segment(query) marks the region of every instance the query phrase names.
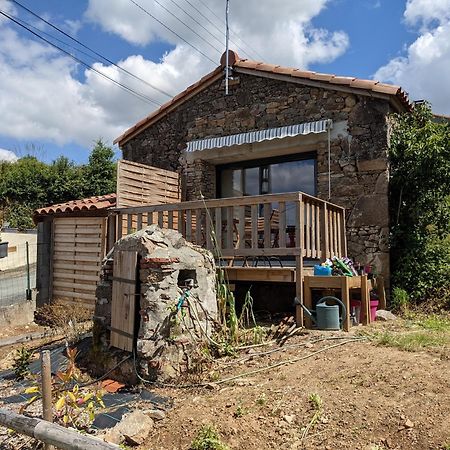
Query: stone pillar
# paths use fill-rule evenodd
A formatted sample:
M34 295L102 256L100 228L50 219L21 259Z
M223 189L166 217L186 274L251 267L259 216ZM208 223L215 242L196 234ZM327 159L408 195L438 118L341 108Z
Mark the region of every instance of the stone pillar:
M198 159L186 164L185 173L186 197L187 201L200 199L202 194L205 199L212 199L216 198L216 170L215 166L207 161Z

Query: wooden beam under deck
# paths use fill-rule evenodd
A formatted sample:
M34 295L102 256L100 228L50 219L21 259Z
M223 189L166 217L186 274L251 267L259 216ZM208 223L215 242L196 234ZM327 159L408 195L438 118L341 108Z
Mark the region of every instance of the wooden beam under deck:
M227 279L231 282L241 281L250 282L271 282L296 283L296 267L221 267L226 273ZM304 275L313 275L313 267L304 267L303 270Z

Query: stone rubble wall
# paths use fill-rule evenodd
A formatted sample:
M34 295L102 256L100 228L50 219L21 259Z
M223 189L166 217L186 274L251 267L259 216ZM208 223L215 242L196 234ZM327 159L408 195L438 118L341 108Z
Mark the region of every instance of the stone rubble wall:
M189 361L199 346L207 341L207 335L211 334L217 317L216 282L215 262L210 252L186 241L178 232L171 230L163 230L154 225L124 237L115 244L113 252L103 265L101 273L101 279L96 292L97 299L95 311L94 344L104 353L108 351L110 335L114 253L118 251L137 251L139 256L139 331L137 337L137 354L142 375L155 379L168 379L175 378L189 369ZM181 276L194 278L196 283L190 292L189 302L184 302L184 310L176 313L176 307L182 293L179 284ZM191 316L191 308L197 308Z
M216 198L216 179L214 166L206 161L197 160L190 164L183 163L182 153L188 141L210 137L222 136L330 118L335 122L344 121L348 124L346 132L331 141L331 174L332 194L331 201L347 208L347 224L348 252L350 256L365 264L375 264L388 280L389 268L389 252L387 246L389 218L388 207L388 161L387 157L388 135L387 115L391 112L388 101L371 97L306 86L284 81L250 75L239 74L235 76L229 96L224 97L222 81L216 82L169 113L163 118L126 143L123 149L124 158L130 160L180 172L184 178L186 200L197 199L201 191L205 198ZM325 138L317 147L317 196L324 199L328 198L328 150Z

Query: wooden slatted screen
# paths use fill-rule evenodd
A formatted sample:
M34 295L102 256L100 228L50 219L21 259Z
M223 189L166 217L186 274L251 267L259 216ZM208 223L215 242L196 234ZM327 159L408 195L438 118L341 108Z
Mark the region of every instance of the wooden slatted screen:
M117 188L117 207L130 207L148 205L154 205L166 203L176 203L181 201L181 189L179 173L125 160L119 160L118 165ZM160 226L169 227L169 218L167 213L161 215L162 223L159 219L157 215L144 216L132 215L126 219L122 220L122 236L138 230L153 223L161 222ZM171 222L172 227L176 227L177 221L177 217L172 217Z
M164 203L173 203L181 201L180 177L178 173L142 164L124 160L119 160L118 165L117 190L117 207L128 207L146 205L152 205Z
M110 345L117 348L131 352L133 351L133 347L135 320L136 290L136 274L137 252L129 251L115 251L114 255L111 315L111 330Z
M77 304L94 308L95 304L95 292L98 281L102 261L105 251L106 217L89 217L67 218L62 217L53 219L53 300Z

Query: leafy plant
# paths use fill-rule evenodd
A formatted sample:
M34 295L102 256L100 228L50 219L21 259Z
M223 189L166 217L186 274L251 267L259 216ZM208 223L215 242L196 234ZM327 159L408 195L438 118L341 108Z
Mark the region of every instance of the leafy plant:
M80 430L88 428L95 419L96 411L99 406L105 408L102 398L102 392L99 390L91 390L81 387L79 383L80 375L75 363L77 352L76 348L67 348L68 361L67 368L63 371L57 372L55 377L52 381L52 397L55 421L60 424L67 427L73 427ZM36 394L29 400L28 405L42 397L40 386L38 383L24 391L28 394Z
M391 228L392 282L393 286L404 289L412 301L420 302L434 297L438 291L442 297L442 289L446 292L447 306L450 306L450 278L447 271L450 266L450 172L450 122L436 122L428 104L415 106L413 113L393 116L391 141L389 152L391 164L390 197L392 224Z
M405 312L408 306L409 302L410 301L409 296L405 289L400 288L398 287L394 287L392 291L391 301L391 305L393 310L401 312Z
M197 435L191 445L189 450L229 450L229 447L225 444L221 442L220 436L217 432L213 427L209 425L204 425L199 431Z
M29 350L23 346L16 351L16 355L14 361L13 368L15 376L19 381L27 377L30 373L29 369L29 365L35 353L31 350Z

